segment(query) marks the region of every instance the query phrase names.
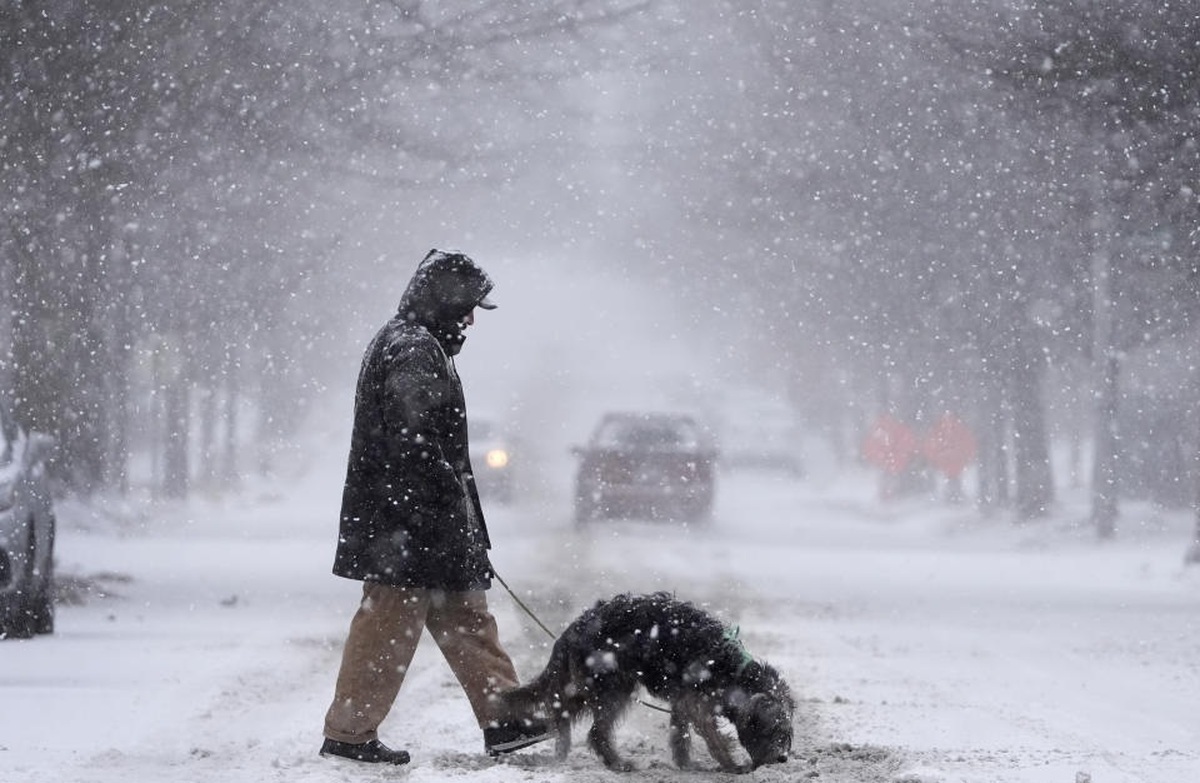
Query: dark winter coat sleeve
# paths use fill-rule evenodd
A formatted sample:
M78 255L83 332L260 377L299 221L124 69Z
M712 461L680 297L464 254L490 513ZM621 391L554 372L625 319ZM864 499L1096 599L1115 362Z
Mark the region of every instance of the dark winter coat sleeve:
M426 345L414 348L410 346L399 349L396 356L390 357L384 379L382 399L385 439L390 464L412 466L411 479L406 486L420 503L451 506L462 501L462 488L453 463L457 453L454 447L459 421L463 416L461 394L445 371L445 360L436 350L436 346Z

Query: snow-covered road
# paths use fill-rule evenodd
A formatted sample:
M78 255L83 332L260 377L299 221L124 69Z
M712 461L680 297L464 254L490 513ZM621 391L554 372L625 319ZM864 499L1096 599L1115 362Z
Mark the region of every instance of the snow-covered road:
M748 780L905 781L1160 783L1200 780L1200 571L1181 566L1188 518L1129 510L1118 542L1100 546L1071 521L1082 516L1069 502L1055 519L1024 530L925 500L881 507L864 476L791 482L767 474L724 475L715 520L701 528L638 522L601 523L578 531L563 501L489 508L496 568L546 624L555 630L596 599L621 591L671 590L738 625L750 651L781 669L800 699L796 752L789 764L757 770ZM222 504L195 503L167 511L103 514L73 506L61 508L60 571L87 586L82 605L61 607L55 636L0 643L0 780L30 783L113 783L130 780L281 783L406 779L412 781L700 780L718 773L679 772L670 765L663 714L635 708L617 740L643 771L626 777L605 771L580 743L564 767L551 762L549 749L532 749L498 762L487 758L462 695L432 645L423 645L395 709L382 729L385 741L411 749L415 761L406 768L383 770L319 759L315 752L342 639L359 587L329 575L339 476L328 469L296 486ZM490 598L523 677L537 672L549 650L546 636L498 586Z

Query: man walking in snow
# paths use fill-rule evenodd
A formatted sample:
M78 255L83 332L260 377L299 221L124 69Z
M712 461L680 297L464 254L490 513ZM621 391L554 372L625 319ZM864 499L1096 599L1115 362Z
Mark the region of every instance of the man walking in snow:
M549 738L545 726L506 718L494 694L519 684L512 661L500 644L495 620L487 605L485 590L491 586L490 543L468 456L468 434L463 390L453 360L465 340L464 329L474 323L475 308L494 309L488 295L494 285L486 273L464 254L433 250L422 260L402 296L398 311L379 331L366 349L357 384L353 428L333 573L363 582L363 599L350 625L332 703L326 714L321 754L374 763L405 764L411 756L381 743L376 732L393 705L424 629L429 631L466 694L484 736L485 751L494 756Z

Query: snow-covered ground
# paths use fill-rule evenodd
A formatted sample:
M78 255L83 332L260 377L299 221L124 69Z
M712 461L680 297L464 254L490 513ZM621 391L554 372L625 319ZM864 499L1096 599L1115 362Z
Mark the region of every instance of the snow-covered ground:
M1200 780L1200 568L1181 564L1191 524L1187 516L1127 506L1118 541L1099 545L1085 527L1080 499L1066 498L1053 519L1023 528L923 498L885 506L875 499L869 475L813 475L802 482L762 473L724 474L714 521L699 528L643 522L602 523L576 531L561 492L542 502L488 508L497 570L544 622L556 630L594 600L623 590L670 589L738 625L750 651L781 669L800 699L795 754L789 763L752 772L748 780L1184 783ZM341 468L337 458L290 481L256 488L237 499L193 502L184 507L60 508L59 571L81 603L60 607L55 636L0 643L0 780L27 783L221 782L290 783L378 780L522 782L528 781L703 780L721 773L675 771L666 744L665 715L638 707L623 726L617 740L643 771L610 773L579 743L564 767L545 745L497 761L488 758L461 692L428 639L381 734L387 743L412 751L412 765L384 770L318 758L321 722L359 586L329 575ZM522 676L532 676L545 660L550 641L499 586L489 595Z

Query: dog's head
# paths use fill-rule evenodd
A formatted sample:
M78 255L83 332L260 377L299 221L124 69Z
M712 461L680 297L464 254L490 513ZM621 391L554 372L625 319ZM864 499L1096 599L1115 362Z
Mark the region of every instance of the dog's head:
M739 711L735 725L740 742L749 755L754 769L763 765L787 762L793 739L793 710L790 699L781 699L769 694L760 693L751 696Z
M786 762L792 747L795 703L789 687L776 670L769 665L758 661L751 661L739 675L740 684L726 694L728 714L737 731L739 741L749 755L754 769L766 764Z

